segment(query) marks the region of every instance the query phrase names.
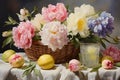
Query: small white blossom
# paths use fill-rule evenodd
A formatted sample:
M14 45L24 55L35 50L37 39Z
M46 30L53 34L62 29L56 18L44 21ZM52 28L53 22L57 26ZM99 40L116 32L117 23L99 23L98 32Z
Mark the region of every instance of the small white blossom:
M29 11L28 10L24 8L25 9L20 9L20 14L17 14L19 18L20 21L27 20L28 20Z

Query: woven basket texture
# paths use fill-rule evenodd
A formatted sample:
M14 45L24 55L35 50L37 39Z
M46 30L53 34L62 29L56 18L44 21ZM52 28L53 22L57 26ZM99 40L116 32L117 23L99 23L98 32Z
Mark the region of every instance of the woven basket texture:
M58 49L54 52L49 48L46 46L42 45L40 41L34 41L31 47L32 48L24 49L26 54L30 60L32 60L36 61L40 56L44 54L48 54L52 55L55 61L55 63L63 63L67 62L72 59L78 59L79 48L76 48L73 44L69 43L69 44L64 46L62 49Z

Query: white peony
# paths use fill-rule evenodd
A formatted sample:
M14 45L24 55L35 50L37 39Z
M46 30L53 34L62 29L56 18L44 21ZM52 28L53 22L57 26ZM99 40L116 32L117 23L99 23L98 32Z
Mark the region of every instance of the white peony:
M67 28L69 32L72 31L73 35L76 35L78 32L82 38L84 38L88 36L89 34L89 29L87 24L87 20L85 16L83 14L77 13L71 13L67 19Z
M95 10L93 6L86 4L84 4L79 7L75 7L74 10L75 13L79 13L82 14L87 17L88 16L94 15L95 14Z
M45 22L42 15L39 13L38 14L37 13L32 21L31 19L31 23L35 26L35 30L37 31L41 31L40 30L42 26Z
M67 35L68 33L65 25L60 23L61 22L55 21L51 21L53 22L49 22L43 26L41 33L40 31L41 41L43 45L47 45L48 47L52 49L52 51L55 51L57 49L62 49L64 45L67 45L69 40L68 39Z

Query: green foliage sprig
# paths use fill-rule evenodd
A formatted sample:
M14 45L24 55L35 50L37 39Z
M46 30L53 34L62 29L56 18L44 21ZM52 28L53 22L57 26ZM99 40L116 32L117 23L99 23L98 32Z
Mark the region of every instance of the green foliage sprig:
M29 75L33 70L35 74L35 75L40 77L41 79L39 80L43 80L43 77L41 71L38 69L36 69L36 62L29 62L29 65L28 65L21 69L25 70L22 75L23 77Z

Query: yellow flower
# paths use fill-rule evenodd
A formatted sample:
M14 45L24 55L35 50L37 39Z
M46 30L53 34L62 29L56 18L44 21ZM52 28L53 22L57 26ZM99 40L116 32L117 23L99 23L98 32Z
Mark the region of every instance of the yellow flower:
M89 35L89 31L88 28L89 30L87 23L87 19L83 14L77 13L71 13L67 19L67 28L69 32L72 31L73 35L76 35L78 32L82 38L83 36L83 38L88 36Z
M83 31L85 27L84 28L86 20L84 18L80 18L82 19L79 19L77 23L78 29L79 31Z

